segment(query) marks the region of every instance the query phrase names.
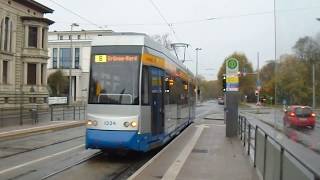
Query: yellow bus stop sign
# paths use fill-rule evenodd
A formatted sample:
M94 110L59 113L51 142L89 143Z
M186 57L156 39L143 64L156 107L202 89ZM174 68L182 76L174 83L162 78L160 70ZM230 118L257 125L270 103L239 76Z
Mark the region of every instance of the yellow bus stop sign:
M96 63L100 63L107 62L107 55L95 55L95 61Z

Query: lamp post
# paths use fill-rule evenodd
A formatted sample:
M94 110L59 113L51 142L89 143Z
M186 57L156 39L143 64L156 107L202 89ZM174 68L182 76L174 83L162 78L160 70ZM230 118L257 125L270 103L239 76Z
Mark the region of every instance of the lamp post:
M198 48L194 49L196 50L196 105L198 102L198 53L201 49L202 51L202 48Z
M316 86L315 77L316 79L315 75L316 77L315 72L315 60L312 65L312 78L313 84L312 82L313 86L312 89L313 87L313 97L312 106L314 110L316 107L316 96L315 92L316 94L315 89L315 84ZM320 21L320 18L316 18L317 21Z
M72 92L72 81L71 76L73 60L73 44L72 35L73 27L77 27L80 26L76 23L73 23L69 26L71 26L70 37L69 35L70 41L70 54L69 69L69 105L71 105L73 101Z

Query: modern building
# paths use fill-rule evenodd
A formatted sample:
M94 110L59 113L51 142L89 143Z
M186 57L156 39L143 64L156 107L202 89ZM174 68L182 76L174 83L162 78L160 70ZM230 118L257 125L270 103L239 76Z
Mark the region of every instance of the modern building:
M73 98L73 102L79 103L86 102L87 98L89 78L89 71L91 51L91 47L92 39L98 36L103 36L114 32L110 30L82 30L80 31L59 31L49 32L48 41L48 49L50 58L49 59L47 67L48 69L48 76L52 73L56 72L58 69L62 70L63 74L69 78L71 76L71 83L72 91L71 97ZM64 92L65 96L68 96L69 92L69 86Z
M0 107L11 107L26 106L29 104L35 104L47 106L47 100L48 94L46 77L47 71L46 67L47 65L48 55L47 40L48 26L54 23L54 22L44 17L44 14L53 12L53 10L33 0L0 0Z

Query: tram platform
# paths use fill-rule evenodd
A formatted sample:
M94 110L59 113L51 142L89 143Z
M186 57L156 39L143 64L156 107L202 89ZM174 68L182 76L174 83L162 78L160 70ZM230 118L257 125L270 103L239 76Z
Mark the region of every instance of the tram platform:
M238 137L228 139L225 135L225 123L221 120L211 120L215 118L207 118L203 119L200 119L188 127L181 135L176 138L130 177L131 180L143 180L160 179L171 180L175 179L180 180L194 180L198 179L203 180L258 180L259 178L249 159L244 150Z

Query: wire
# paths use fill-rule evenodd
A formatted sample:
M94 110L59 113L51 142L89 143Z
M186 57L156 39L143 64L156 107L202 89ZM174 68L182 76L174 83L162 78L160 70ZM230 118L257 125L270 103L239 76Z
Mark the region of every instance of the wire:
M154 0L149 0L149 1L156 10L166 24L172 32L176 39L180 41L173 27L173 24L168 22L167 20L161 12L159 8L153 1Z
M76 16L92 25L96 26L100 29L104 29L102 27L88 19L73 11L65 7L59 3L57 3L57 2L53 0L48 0L51 2L57 5L70 13Z

